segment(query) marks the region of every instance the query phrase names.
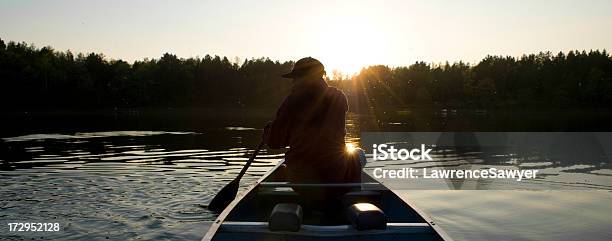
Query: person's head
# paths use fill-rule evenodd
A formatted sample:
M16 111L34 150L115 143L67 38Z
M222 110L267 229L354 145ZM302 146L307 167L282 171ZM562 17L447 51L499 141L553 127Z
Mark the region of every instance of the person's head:
M325 70L323 64L319 61L311 57L307 57L299 60L294 64L292 71L281 76L285 78L292 78L294 83L305 83L320 80L325 74Z

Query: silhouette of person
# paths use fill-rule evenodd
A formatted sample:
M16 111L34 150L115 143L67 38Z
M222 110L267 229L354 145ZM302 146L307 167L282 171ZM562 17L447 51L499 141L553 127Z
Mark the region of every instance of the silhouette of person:
M345 121L348 104L347 99L343 92L333 87L328 86L323 78L325 71L323 64L314 58L308 57L297 60L291 72L281 76L293 79L293 86L291 92L285 99L278 110L275 119L266 126L264 133L264 141L271 148L282 148L287 146L291 148L285 153L286 177L290 182L301 183L331 183L358 182L360 178L360 167L359 154L361 150L351 152L347 151L344 138L346 134ZM331 188L297 188L293 189L303 197L312 200L324 201L338 197L347 192L349 189Z

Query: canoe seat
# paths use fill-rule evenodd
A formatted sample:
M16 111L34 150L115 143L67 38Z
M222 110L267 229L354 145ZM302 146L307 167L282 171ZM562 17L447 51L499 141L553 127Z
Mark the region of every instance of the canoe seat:
M387 225L387 218L385 214L381 209L374 205L370 203L357 203L350 206L347 211L347 216L349 220L354 228L361 231L364 230L380 229L382 230L386 229Z
M271 231L289 231L294 232L299 231L302 222L303 216L302 209L300 205L293 203L278 203L273 209L270 215L269 222L269 227Z
M380 192L376 191L365 190L363 191L354 191L346 193L342 198L342 200L343 206L347 207L352 205L356 203L371 203L375 205L380 205L380 202L382 195Z

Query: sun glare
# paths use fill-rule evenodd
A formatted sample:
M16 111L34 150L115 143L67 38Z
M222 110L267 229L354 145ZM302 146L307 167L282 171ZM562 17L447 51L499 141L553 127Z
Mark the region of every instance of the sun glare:
M355 144L351 143L346 143L346 151L350 153L354 151L356 148Z
M343 75L350 75L358 73L362 67L374 64L378 61L381 61L385 55L386 45L384 41L385 35L383 30L374 23L362 17L356 16L350 17L344 16L331 19L322 30L321 41L318 46L321 46L321 58L324 62L329 74L334 70L340 71Z

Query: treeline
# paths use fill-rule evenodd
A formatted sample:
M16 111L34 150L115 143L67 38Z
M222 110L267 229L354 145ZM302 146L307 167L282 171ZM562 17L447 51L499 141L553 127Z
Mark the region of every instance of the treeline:
M86 55L55 51L50 47L37 48L24 43L6 42L0 41L0 102L3 109L24 110L136 108L203 107L234 108L276 108L291 88L291 82L279 76L290 70L293 62L278 62L265 58L245 60L241 63L231 62L226 57L212 56L183 59L171 54L164 54L161 58L128 63L121 60L108 60L102 54L91 53ZM333 72L328 75L329 82L347 92L353 110L433 107L438 108L605 108L612 107L612 57L605 51L573 51L555 54L543 53L515 57L489 56L473 66L465 63L430 64L418 62L407 67L372 66L362 69L358 74L349 77Z
M292 82L279 76L291 70L292 62L282 63L265 58L246 60L240 65L231 62L225 57L207 55L202 58L181 59L174 55L168 53L157 59L137 61L131 64L121 60L107 60L102 54L92 53L86 55L55 51L50 47L37 48L31 45L13 42L5 43L0 39L0 102L3 108L19 110L87 109L157 107L167 108L178 107L262 107L277 106L288 92Z
M353 81L339 82L350 95L354 105L362 108L400 107L471 108L491 109L496 108L546 109L573 108L612 108L612 59L610 55L605 51L571 51L566 54L560 53L554 55L548 52L523 56L519 58L496 56L488 56L473 67L465 63L428 64L421 62L405 67L372 66L362 69L358 75L351 77Z

